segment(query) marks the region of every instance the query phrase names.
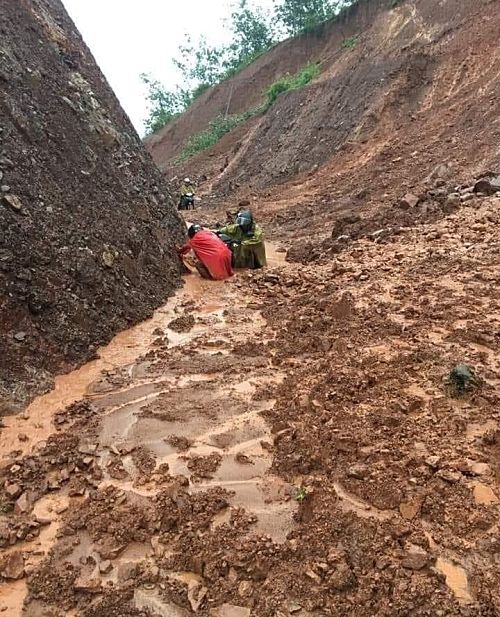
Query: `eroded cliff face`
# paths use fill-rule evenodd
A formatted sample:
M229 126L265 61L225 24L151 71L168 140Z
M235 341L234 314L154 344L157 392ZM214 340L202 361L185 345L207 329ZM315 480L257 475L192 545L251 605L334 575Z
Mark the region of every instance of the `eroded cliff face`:
M179 285L181 269L174 247L183 237L183 225L164 181L59 0L2 0L0 11L0 299L0 413L11 413L33 393L47 386L53 374L91 357L98 345L110 339L115 332L149 315Z

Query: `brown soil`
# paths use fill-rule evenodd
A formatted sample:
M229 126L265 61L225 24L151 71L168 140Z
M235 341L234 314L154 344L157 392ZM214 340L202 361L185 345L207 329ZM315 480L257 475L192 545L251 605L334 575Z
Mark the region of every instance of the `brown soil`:
M4 545L24 553L26 579L6 583L0 602L20 616L19 585L28 585L23 615L43 610L79 615L197 614L211 616L218 607L252 616L297 615L445 615L494 616L500 609L496 530L500 512L498 387L500 382L497 285L500 199L482 198L431 224L404 230L387 244L360 239L326 262L307 266L272 259L267 271L239 275L230 283L212 283L190 276L188 288L149 324L152 348L128 367L120 364L87 387L86 399L65 411L51 410L59 432L29 453L5 458L3 504L28 503L25 513L15 508L5 516ZM153 345L158 328L165 332L176 310L188 307L196 322L191 331L164 347ZM460 362L473 367L478 382L462 393L451 389L446 378ZM70 506L54 507L45 521L32 510L52 493L67 497ZM47 543L41 531L56 526L56 538ZM13 556L13 573L23 575Z
M0 416L15 412L36 392L51 386L53 376L95 356L98 345L109 341L114 333L148 316L180 283L181 267L173 246L184 237L169 191L59 0L28 2L4 0L0 8L1 35L0 66L0 177L1 183L0 218Z
M11 616L140 617L164 615L214 617L374 617L493 617L500 614L499 525L500 509L500 300L499 291L500 198L472 191L477 155L464 141L450 142L440 168L424 179L447 134L470 139L469 126L484 138L484 163L493 160L495 117L482 132L490 82L474 96L463 89L461 113L449 105L453 126L444 127L443 116L394 129L395 107L372 129L388 143L383 159L376 136L331 161L315 175L286 184L278 200L256 207L268 232L281 234L282 247L268 246L269 265L264 271L242 272L222 284L187 275L184 289L148 321L117 336L95 361L57 380L54 391L38 399L22 414L7 419L0 435L0 610ZM484 80L494 75L492 34L498 24L493 2L436 4L403 2L385 21L375 20L370 42L378 28L395 47L419 25L423 45L442 45L430 64L433 81L459 41L469 40L471 75L485 61ZM399 50L401 64L391 78L424 79L426 67L402 74L407 50ZM205 221L224 220L225 203L198 212ZM393 155L394 139L420 151L408 160ZM426 109L428 99L403 88L407 103ZM462 386L454 379L461 364L469 367L475 377ZM333 203L324 196L333 184L340 193ZM300 242L313 229L319 232L315 243ZM389 195L382 202L372 197L381 189ZM443 15L449 18L451 31L443 32ZM433 17L436 29L425 29Z

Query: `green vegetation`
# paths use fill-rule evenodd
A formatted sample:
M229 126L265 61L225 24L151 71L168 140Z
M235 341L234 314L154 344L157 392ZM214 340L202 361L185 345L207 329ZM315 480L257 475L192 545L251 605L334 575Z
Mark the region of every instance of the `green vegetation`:
M262 109L257 109L242 114L223 116L218 116L215 120L211 121L208 128L204 131L192 137L187 144L178 157L178 161L184 161L201 151L211 147L217 143L223 136L229 132L239 124L245 121L251 117L259 113Z
M308 492L306 487L302 486L298 487L296 492L295 499L297 502L302 503L304 502L308 495Z
M359 37L359 35L353 35L353 36L346 38L342 43L342 47L346 49L354 48L356 45L358 41Z
M266 90L267 108L268 108L275 102L279 95L287 91L301 88L317 77L320 73L320 68L319 64L310 64L294 75L285 75L275 82Z
M223 136L229 132L239 124L249 119L266 111L273 105L279 95L287 91L303 87L320 74L320 68L319 64L309 64L296 74L292 75L285 75L271 85L265 92L266 98L265 104L242 114L224 116L220 115L214 120L210 122L208 129L192 137L177 158L179 162L185 161L199 152L211 147L215 145Z
M226 46L212 46L203 35L196 42L186 36L186 44L179 49L179 57L172 61L180 72L183 86L168 91L160 82L150 75L141 75L142 80L146 87L149 110L145 125L147 134L154 133L185 111L194 100L212 86L234 75L250 64L285 37L315 30L324 22L359 0L275 0L274 11L267 11L252 6L250 0L235 0L229 22L231 34L231 43Z
M335 15L345 6L351 3L347 0L275 0L275 16L286 32L290 36L295 36L303 32L311 32L320 24L331 18Z

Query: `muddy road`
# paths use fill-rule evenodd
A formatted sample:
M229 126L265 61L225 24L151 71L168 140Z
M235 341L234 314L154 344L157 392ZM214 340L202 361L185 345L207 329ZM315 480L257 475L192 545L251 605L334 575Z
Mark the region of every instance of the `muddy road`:
M286 263L282 252L271 251L270 266L262 272L242 272L229 282L211 283L189 275L182 290L150 320L117 336L94 361L71 374L57 377L55 390L37 400L20 415L6 419L1 434L0 611L10 616L39 617L112 617L181 616L236 617L375 615L494 616L500 611L498 546L500 437L499 422L499 199L478 200L436 223L405 229L387 242L356 241L325 264ZM446 379L461 362L473 367L478 382L457 393Z

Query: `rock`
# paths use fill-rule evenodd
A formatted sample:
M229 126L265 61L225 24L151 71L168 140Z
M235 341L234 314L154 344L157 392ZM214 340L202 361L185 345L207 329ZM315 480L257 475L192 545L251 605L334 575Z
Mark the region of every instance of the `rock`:
M248 608L242 607L230 604L223 604L223 605L210 611L210 617L250 617L252 611Z
M321 577L317 574L311 569L307 569L304 574L312 580L318 583L321 583Z
M420 200L417 196L411 193L407 193L401 199L398 204L400 208L405 210L413 208L415 208L418 204Z
M101 581L99 579L91 578L83 575L76 579L74 584L74 588L79 591L83 591L96 594L101 593L102 589L101 585Z
M110 251L104 251L102 254L102 260L104 264L107 268L112 268L115 262L116 257L114 253Z
M435 180L438 182L442 181L450 175L451 165L443 163L441 163L436 166L427 179L428 180Z
M10 186L6 185L1 185L0 190L1 192L6 193L10 192Z
M444 206L446 210L451 210L455 208L460 206L462 202L461 201L460 195L457 193L451 193L446 198Z
M445 481L449 483L456 483L460 481L462 477L462 474L456 471L444 469L438 471L436 475Z
M22 489L20 485L16 484L7 484L6 483L5 490L8 496L14 499L16 499L22 493Z
M22 331L19 332L18 332L14 335L14 339L19 342L20 342L24 341L26 337L26 333Z
M15 514L24 514L30 511L32 507L32 501L30 496L28 492L25 492L18 498L15 504L14 509Z
M288 611L290 614L294 614L301 611L302 610L302 606L299 604L295 602L291 602L288 607Z
M347 471L347 476L355 479L362 480L366 478L369 474L369 470L368 470L367 466L360 464L350 467Z
M137 567L136 563L127 562L119 565L117 570L117 574L118 582L122 584L134 578L136 574Z
M251 596L253 591L253 584L251 581L243 580L245 581L241 581L238 587L238 593L242 598Z
M22 442L27 442L29 439L28 435L27 435L24 433L19 433L18 436L18 440Z
M425 461L426 464L433 469L438 469L441 460L439 456L435 455L428 457Z
M475 196L471 193L467 193L460 196L460 199L462 203L466 203L475 199Z
M430 557L424 550L419 547L412 547L402 561L403 568L413 570L420 570L424 568L428 565L430 561Z
M491 467L486 463L482 463L474 461L468 461L468 469L470 474L476 476L491 475Z
M111 561L107 560L103 561L99 564L99 572L102 574L108 574L113 568Z
M198 612L203 603L208 592L207 588L201 585L201 583L197 583L189 586L188 591L188 600L192 608L193 612Z
M2 559L0 563L0 575L6 579L15 580L21 579L25 575L24 562L24 558L21 552L13 552Z
M11 194L7 194L9 195L4 195L2 198L2 203L18 213L22 210L22 203L19 197L15 195Z
M158 537L159 536L153 536L150 541L152 549L153 549L155 556L160 558L163 557L166 551L166 547L160 541Z
M11 159L8 158L4 156L0 157L0 167L5 168L10 168L14 167L14 164Z
M409 502L400 504L400 512L403 517L407 520L413 520L420 513L421 503L417 501L413 502Z
M352 587L355 583L355 577L353 572L350 566L344 561L339 563L332 574L329 576L328 583L333 590L338 591L343 591L348 589Z
M481 179L476 182L474 186L474 193L482 193L486 195L492 195L500 191L500 174L495 176Z

